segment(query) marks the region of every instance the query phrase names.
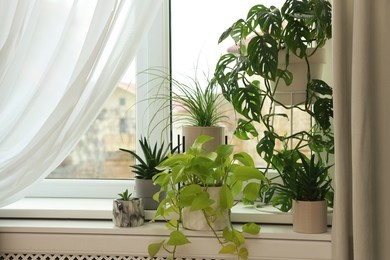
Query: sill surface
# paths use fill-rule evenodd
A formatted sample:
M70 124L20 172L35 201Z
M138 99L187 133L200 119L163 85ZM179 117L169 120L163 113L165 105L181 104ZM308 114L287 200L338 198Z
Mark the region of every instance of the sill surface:
M47 219L78 219L101 220L112 220L112 199L97 199L75 198L26 198L4 207L0 209L0 218L12 218ZM289 213L283 213L269 205L259 209L253 206L247 206L239 203L232 208L232 222L251 222L267 224L292 224L292 215ZM145 210L145 217L148 221L154 217L155 211L151 210ZM332 214L328 214L328 224L331 226Z
M111 219L112 199L48 199L28 198L0 209L0 252L23 254L29 254L92 255L118 255L142 257L147 256L148 245L168 238L170 232L162 221L151 222L147 221L141 227L124 228L116 227ZM300 260L331 260L331 227L323 234L303 234L294 232L290 224L277 224L275 220L279 220L291 218L291 214L273 213L271 209L259 211L252 207L246 207L240 204L234 207L232 216L237 228L241 228L240 222L254 221L260 224L261 230L259 234L246 236L248 248L251 253L250 259L257 260L267 260L272 259L285 260L289 259ZM179 250L179 255L184 257L197 256L201 259L232 259L227 257L216 254L220 249L211 231L197 231L183 230L192 243ZM146 218L154 217L154 211L146 211Z

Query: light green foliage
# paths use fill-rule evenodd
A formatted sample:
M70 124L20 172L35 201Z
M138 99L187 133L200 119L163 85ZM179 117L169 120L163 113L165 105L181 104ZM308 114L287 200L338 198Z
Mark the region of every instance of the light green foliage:
M173 229L168 242L163 242L159 248L156 244L152 249L154 254L156 248L165 250L171 253L174 259L176 247L189 242L181 232L182 214L183 208L189 207L191 211L201 210L210 228L221 246L220 254L233 254L242 259L247 259L248 252L245 247L245 239L241 231L235 230L230 221L230 211L235 203L234 199L243 187L247 186L245 194L247 200L253 200L260 189L260 181L268 183L262 172L255 168L252 157L244 152L233 154L234 146L230 145L221 145L213 152L204 152L203 144L211 140L210 136L199 136L185 154L172 154L156 168L162 171L153 177L154 183L161 185L161 191L167 191L167 197L159 203L155 217L167 219L168 227ZM222 237L213 228L213 220L215 216L226 217L226 211L229 225L225 229ZM219 202L211 199L208 192L208 187L221 187L219 194ZM252 223L245 226L245 232L249 234L256 234L261 229ZM159 198L157 193L154 198Z
M184 75L180 75L183 79L179 80L173 77L162 69L156 68L152 68L142 72L152 79L148 84L157 83L156 87L169 86L169 94L165 94L166 90L163 91L159 90L157 94L149 100L147 101L158 105L160 110L167 108L180 108L182 112L177 114L173 120L178 121L182 124L194 126L215 126L227 119L226 115L224 115L223 106L225 106L223 97L219 91L215 81L210 81L205 73L196 69L193 76ZM161 120L158 118L153 118L153 120Z

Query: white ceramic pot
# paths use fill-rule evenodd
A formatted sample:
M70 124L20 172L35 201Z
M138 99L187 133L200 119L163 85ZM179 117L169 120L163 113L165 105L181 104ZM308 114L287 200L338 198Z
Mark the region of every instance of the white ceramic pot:
M190 207L186 207L182 209L183 226L185 229L196 230L211 230L207 223L207 221L202 210L190 211ZM209 221L212 223L214 230L223 230L227 226L228 216L228 211L222 217L212 216ZM219 202L219 199L221 187L208 187L207 190L210 196L210 199L214 200L214 203L210 206L214 209L216 208Z
M300 59L294 55L290 53L290 57L288 69L293 75L293 79L292 83L288 87L282 79L278 85L275 95L275 99L280 102L286 105L291 105L295 104L304 103L306 99L307 77L307 67L306 63L304 59ZM313 79L322 79L323 68L326 61L326 50L323 48L319 48L313 56L309 57L311 77ZM279 59L279 63L278 68L285 68L285 51L280 51L278 59ZM310 53L313 48L308 48L308 53Z
M312 234L319 233L323 233L327 231L327 200L319 201L297 201L293 200L293 206L292 210L293 214L293 229L295 232Z
M203 147L205 150L211 152L211 151L215 151L218 146L225 143L225 131L224 133L225 128L220 126L210 127L187 126L183 126L182 129L182 134L184 138L184 140L185 150L192 145L196 138L200 136L201 135L206 135L214 137L214 139L204 144Z

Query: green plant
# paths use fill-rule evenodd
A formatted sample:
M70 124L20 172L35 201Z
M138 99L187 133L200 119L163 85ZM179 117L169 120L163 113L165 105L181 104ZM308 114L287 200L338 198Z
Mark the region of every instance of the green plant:
M241 139L260 138L256 148L258 153L267 163L266 173L271 168L276 169L281 177L288 170L283 168L279 157L283 156L286 150L302 151L309 150L317 155L318 160L326 163L330 154L334 154L334 142L331 124L333 113L332 88L323 80L316 78L312 78L310 59L332 36L331 4L325 0L287 0L280 10L273 6L255 5L249 11L246 19L239 19L220 36L219 43L230 36L238 47L238 54L228 54L221 56L217 64L213 79L221 86L224 97L232 104L234 108L242 117L238 122L235 135ZM307 67L306 82L306 98L303 104L284 104L276 99L275 95L282 82L289 86L293 81L295 76L289 69L292 56L302 60ZM290 111L297 111L305 113L314 119L311 129L286 134L277 132L274 124L279 119L289 117ZM296 162L290 161L285 167L300 167ZM288 144L293 147L284 146L279 150L276 143ZM263 128L263 135L258 134L257 123ZM291 206L285 203L281 209L288 210ZM285 112L277 113L277 106L282 107ZM281 65L279 58L285 60L285 65Z
M144 159L134 151L122 148L119 150L129 153L135 157L139 162L139 164L129 166L134 169L135 177L139 179L151 179L156 174L160 172L156 168L160 163L166 159L170 146L165 147L163 142L159 147L156 141L153 147L149 142L146 137L142 138L142 136L139 141L140 147L141 147ZM171 150L171 152L176 151L177 147Z
M174 120L177 122L181 122L192 126L215 126L224 121L226 117L222 108L224 104L224 100L221 93L218 93L218 89L214 81L210 81L205 73L202 73L203 76L197 75L201 73L196 70L196 71L194 76L181 75L183 79L179 80L159 69L149 69L144 72L145 73L155 81L164 86L169 85L169 94L164 94L164 91L159 91L158 94L151 98L153 102L163 101L163 104L160 104L160 109L167 107L172 107L172 109L177 109L178 113Z
M127 201L133 200L132 199L132 193L129 193L127 188L124 192L117 194L120 196L120 200Z
M311 155L310 159L298 151L294 150L287 150L277 156L285 163L281 177L283 181L283 185L277 183L276 188L278 195L274 198L278 205L290 205L291 200L308 201L314 201L325 200L329 193L332 189L331 184L331 179L329 176L328 171L331 166L323 166L323 162L315 160L315 154Z
M242 232L233 227L230 217L230 211L235 203L234 199L241 190L245 198L249 200L256 199L260 186L259 181L267 181L262 173L254 165L253 159L245 152L233 154L233 145L221 145L213 152L203 153L202 145L213 138L208 136L199 136L186 153L169 155L167 160L161 163L157 169L164 170L153 178L155 182L161 186L161 192L166 191L168 196L160 204L156 212L155 218L162 218L166 220L171 231L168 241L163 241L149 245L149 257L154 257L162 248L172 254L172 259L175 259L176 247L190 242L182 231L183 217L182 213L185 208L190 208L191 211L201 210L206 221L221 246L220 254L235 254L241 259L247 259L248 252L245 246L245 239L243 233L257 234L261 228L253 223L248 223L243 226ZM214 229L214 220L216 216L226 218L227 225L221 234ZM220 186L219 201L210 200L208 188ZM256 182L250 182L243 187L243 184L251 180L256 180ZM154 196L158 197L158 193Z

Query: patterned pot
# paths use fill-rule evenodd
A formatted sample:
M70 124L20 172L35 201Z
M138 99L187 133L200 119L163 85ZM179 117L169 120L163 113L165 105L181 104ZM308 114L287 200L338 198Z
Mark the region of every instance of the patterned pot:
M139 198L134 198L129 201L125 201L117 199L113 201L113 221L115 225L119 227L134 227L141 226L144 222L145 217L144 214L144 207L143 200Z

